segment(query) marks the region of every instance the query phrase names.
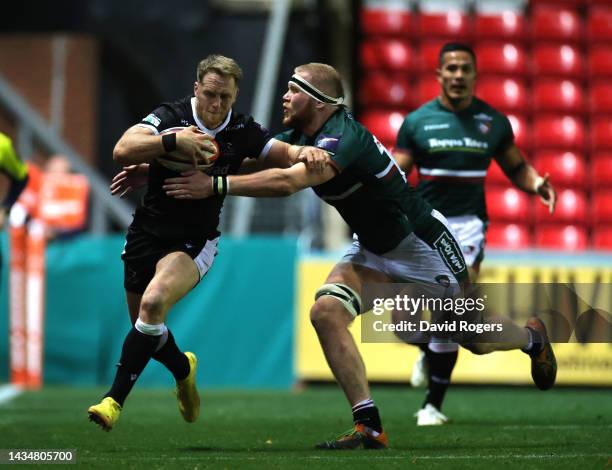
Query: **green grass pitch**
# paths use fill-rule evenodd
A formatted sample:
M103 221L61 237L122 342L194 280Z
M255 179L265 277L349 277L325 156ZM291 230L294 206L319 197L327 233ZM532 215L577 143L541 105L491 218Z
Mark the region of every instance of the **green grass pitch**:
M412 415L421 402L423 392L403 387L374 387L373 396L379 405L391 448L384 451L317 451L312 448L315 443L340 433L350 427L350 412L339 389L333 386L316 386L297 392L203 391L202 396L202 414L196 424L186 424L180 417L171 390L135 390L129 398L116 428L107 434L87 420L86 408L99 400L102 389L76 389L47 387L43 391L26 393L0 406L0 448L77 449L77 466L92 468L190 468L286 468L291 469L344 468L507 469L612 469L612 392L608 389L557 389L547 392L524 388L455 388L450 391L444 410L454 422L444 427L417 428Z

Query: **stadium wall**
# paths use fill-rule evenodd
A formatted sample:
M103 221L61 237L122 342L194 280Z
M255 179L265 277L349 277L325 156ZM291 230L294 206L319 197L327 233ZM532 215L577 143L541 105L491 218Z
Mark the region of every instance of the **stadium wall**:
M293 384L293 326L295 271L298 244L294 238L257 237L240 240L222 238L213 268L202 283L175 307L169 317L168 323L183 350L190 350L197 354L202 365L198 378L202 386L234 388L287 388ZM129 327L124 297L121 253L124 241L123 236L94 237L82 236L70 240L52 242L47 249L45 345L44 380L46 384L90 385L111 383L124 336ZM8 380L8 258L6 234L2 234L2 283L0 287L0 382ZM171 375L157 363L151 362L139 380L141 386L166 386L174 384Z

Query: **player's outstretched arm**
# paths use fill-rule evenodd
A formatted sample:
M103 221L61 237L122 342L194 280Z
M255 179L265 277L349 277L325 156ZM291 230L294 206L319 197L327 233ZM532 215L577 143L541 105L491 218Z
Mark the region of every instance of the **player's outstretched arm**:
M206 160L208 147L204 141L212 139L212 137L197 131L195 126L188 127L176 133L176 138L173 149L167 149L164 145L161 135L155 135L151 130L141 126L136 125L129 128L122 136L116 144L113 153L113 159L123 166L126 166L143 163L148 163L155 158L165 154L172 150L177 150L196 161L199 160Z
M166 179L163 187L167 195L179 199L199 199L220 194L226 194L257 197L281 197L290 195L302 189L318 185L328 181L336 175L336 171L329 162L321 172L310 170L301 162L287 169L270 169L248 175L241 175L225 177L211 177L201 172L192 171L183 173L181 177L171 178Z
M287 168L292 166L297 163L302 162L306 165L308 169L321 172L327 164L328 157L326 152L314 147L308 147L293 145L274 139L271 147L266 157L262 159L254 160L246 160L242 163L239 174L250 174L267 169L274 168Z
M513 185L522 190L531 194L538 194L543 204L547 205L550 213L553 213L556 203L557 197L556 192L549 179L549 175L540 176L532 165L526 162L525 158L516 146L512 144L503 152L495 158L497 162L508 178L512 181Z

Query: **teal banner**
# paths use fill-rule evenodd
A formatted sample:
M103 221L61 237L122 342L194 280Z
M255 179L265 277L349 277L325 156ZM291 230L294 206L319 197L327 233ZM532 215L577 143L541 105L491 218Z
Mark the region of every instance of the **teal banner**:
M181 350L195 352L199 360L198 382L205 387L264 388L289 388L293 383L293 331L295 266L297 254L297 241L292 238L258 237L240 240L222 238L213 267L200 283L170 311L167 322ZM111 384L123 340L130 327L123 286L123 266L120 256L124 242L123 236L94 237L82 236L66 241L54 241L48 245L47 254L44 381L48 384ZM0 381L8 381L8 238L3 234L0 240L3 260L0 293ZM165 386L174 384L171 374L155 361L151 361L138 381L139 386Z

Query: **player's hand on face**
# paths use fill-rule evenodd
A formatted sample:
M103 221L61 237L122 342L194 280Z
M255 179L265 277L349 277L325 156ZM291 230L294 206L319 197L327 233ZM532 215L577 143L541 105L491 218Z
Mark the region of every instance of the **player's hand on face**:
M552 214L555 208L557 199L557 194L549 180L549 174L545 174L543 178L543 182L538 187L537 191L543 204L549 207L549 213Z
M200 171L188 171L181 173L180 177L169 178L164 181L163 188L167 195L179 199L202 199L213 195L211 177Z
M310 146L307 146L302 148L298 156L297 161L299 162L303 162L309 170L314 171L318 173L322 173L329 160L329 156L327 152L319 148L314 147Z
M122 171L115 175L112 180L110 185L111 195L119 195L119 197L123 197L133 191L146 185L148 177L149 164L140 164L138 165L132 165L124 167Z
M205 142L208 141L213 140L213 137L200 131L196 126L191 126L182 130L176 134L176 141L177 149L186 155L190 156L193 161L194 167L195 168L199 162L205 162L205 164L209 164L208 153L209 145Z

